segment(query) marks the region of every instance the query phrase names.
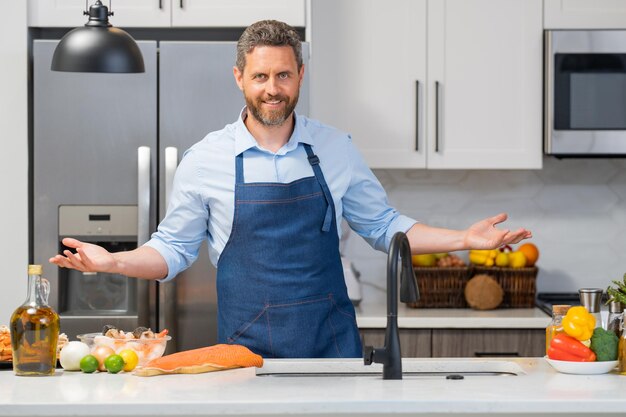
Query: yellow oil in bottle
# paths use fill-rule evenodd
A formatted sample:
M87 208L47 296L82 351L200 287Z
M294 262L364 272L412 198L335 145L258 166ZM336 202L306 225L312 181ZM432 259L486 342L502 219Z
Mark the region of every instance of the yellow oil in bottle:
M549 325L546 329L546 344L545 348L546 350L546 354L547 354L550 344L552 340L557 334L562 332L562 326L560 329L553 325Z
M619 339L619 343L617 346L617 352L618 368L620 375L626 375L626 330L624 327L626 323L623 322L621 329L622 331L622 335ZM623 318L622 320L626 319L626 310L623 314Z
M563 316L567 313L567 310L572 306L568 305L553 305L553 315L551 323L546 327L546 341L545 350L547 355L552 339L558 334L564 332L562 325L562 320Z
M54 374L56 365L56 353L59 331L59 316L49 307L39 307L21 306L12 314L11 321L13 360L13 367L16 375L49 375Z
M13 356L13 368L16 375L52 375L55 371L57 358L56 352L60 326L59 316L47 303L49 288L48 281L41 277L41 265L29 265L29 271L28 298L24 304L16 309L12 315L10 322L11 340Z

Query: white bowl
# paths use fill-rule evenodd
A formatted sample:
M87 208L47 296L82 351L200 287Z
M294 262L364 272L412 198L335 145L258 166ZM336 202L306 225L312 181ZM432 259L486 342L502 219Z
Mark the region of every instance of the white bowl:
M167 341L171 340L171 336L167 335L163 337L152 339L116 339L105 336L100 333L89 333L76 336L79 340L87 344L92 352L99 346L108 346L118 353L126 349L132 349L137 353L139 360L140 367L151 360L162 356L166 347Z
M545 360L556 370L561 373L586 375L601 374L607 373L614 369L618 364L618 360L612 361L579 362L569 361L565 361L549 359L547 356L544 356Z

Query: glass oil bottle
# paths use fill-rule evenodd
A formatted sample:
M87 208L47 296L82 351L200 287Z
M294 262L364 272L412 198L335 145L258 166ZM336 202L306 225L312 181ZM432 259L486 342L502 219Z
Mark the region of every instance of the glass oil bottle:
M626 375L626 333L625 329L626 323L624 320L626 319L626 310L622 314L622 319L620 327L621 332L621 336L619 340L618 347L618 370L621 375Z
M17 308L11 316L10 327L13 358L13 369L16 375L24 376L53 375L55 371L57 358L56 354L60 323L58 314L48 305L49 283L42 275L42 265L28 265L28 295L24 304Z
M564 332L562 325L562 320L571 306L572 305L553 305L552 310L552 319L550 323L546 329L546 355L547 353L551 342L554 337L558 334Z

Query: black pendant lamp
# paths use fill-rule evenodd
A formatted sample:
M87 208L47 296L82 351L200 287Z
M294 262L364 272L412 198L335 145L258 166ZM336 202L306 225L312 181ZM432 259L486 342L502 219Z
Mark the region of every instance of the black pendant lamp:
M51 67L52 71L110 73L140 73L145 72L143 57L138 46L132 37L125 31L114 27L108 22L108 17L114 14L98 0L84 14L89 15L89 19L85 26L71 30L61 39L54 52Z

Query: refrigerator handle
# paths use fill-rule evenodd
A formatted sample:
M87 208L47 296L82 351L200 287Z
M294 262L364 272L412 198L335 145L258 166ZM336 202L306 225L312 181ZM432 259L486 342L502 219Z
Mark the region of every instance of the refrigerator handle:
M146 146L142 146L138 148L138 197L138 223L137 246L139 247L148 241L150 236L150 226L149 222L150 212L150 177L151 173L150 148Z
M165 150L165 210L169 205L171 192L172 190L174 177L178 162L178 149L175 147L166 147Z
M150 200L151 178L151 152L149 147L145 146L140 146L137 151L137 166L138 170L137 197L137 211L138 215L137 234L137 247L139 247L148 241L150 236ZM150 317L150 299L149 301L150 288L148 280L138 279L137 286L137 303L138 325L149 327L151 322Z
M169 333L173 339L167 344L166 354L175 353L178 349L177 341L180 337L178 333L177 302L177 285L175 280L159 284L159 297L161 305L159 311L159 330L167 328ZM169 205L174 177L178 162L178 149L175 147L166 147L164 151L165 157L165 182L164 186L165 196L165 211Z

